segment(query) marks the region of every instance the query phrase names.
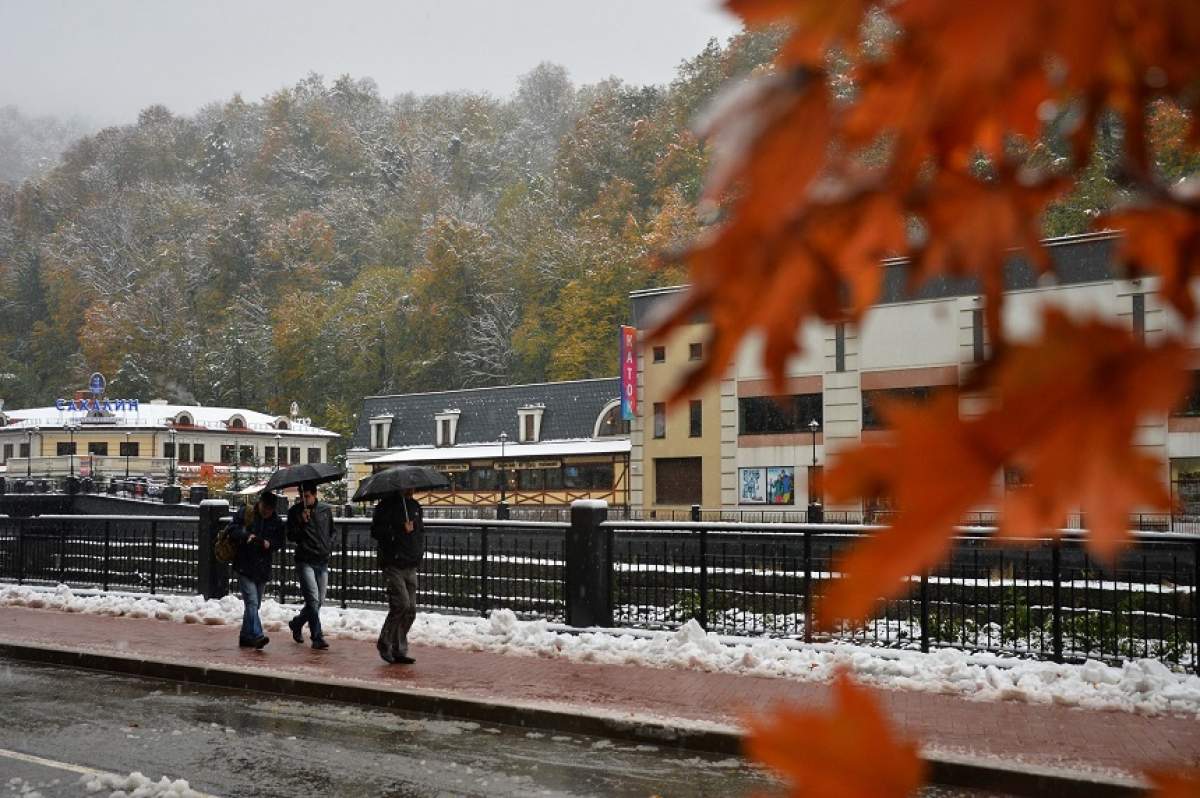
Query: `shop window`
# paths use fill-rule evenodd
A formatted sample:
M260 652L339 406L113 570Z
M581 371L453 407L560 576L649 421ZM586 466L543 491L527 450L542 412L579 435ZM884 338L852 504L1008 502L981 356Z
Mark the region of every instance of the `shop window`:
M163 451L162 458L171 458L175 456L175 444L168 442L164 442L163 447Z
M492 467L472 467L469 472L469 485L471 490L476 491L489 491L497 489L498 485L498 479L497 472Z
M205 448L203 444L196 443L192 445L192 456L193 458L191 462L201 463L205 462Z
M518 490L540 491L545 489L545 481L544 474L542 469L522 469L517 472L518 476Z
M234 445L220 445L220 463L226 465L232 465L234 461Z
M702 400L689 400L689 437L702 437Z
M67 456L76 454L76 443L72 441L66 442L57 442L56 447L56 452L58 456Z
M191 456L192 458L191 444L187 443L178 444L178 458L180 462L188 463L192 461Z
M655 480L655 503L665 505L687 505L700 504L702 500L702 458L693 457L689 458L654 458Z
M293 465L301 464L301 451L300 447L290 447L289 458L289 462Z
M240 464L247 465L252 464L255 458L254 447L250 445L240 446Z
M108 442L94 442L96 441L87 443L88 455L99 456L108 456Z
M562 471L562 487L569 489L612 490L614 480L614 469L612 463L591 463L587 464L575 464L563 466Z
M139 457L140 444L137 442L121 442L119 445L120 456L125 457Z
M322 462L321 453L321 448L307 448L307 463L313 464Z
M275 454L276 452L275 447L268 446L264 448L264 462L268 465L275 465Z
M288 458L288 448L280 446L277 453L279 461L277 465L284 466L289 465Z
M822 393L772 397L767 396L738 398L739 435L778 434L809 432L812 419L823 424L823 408Z
M657 439L661 439L666 437L666 408L665 403L653 403L653 437Z

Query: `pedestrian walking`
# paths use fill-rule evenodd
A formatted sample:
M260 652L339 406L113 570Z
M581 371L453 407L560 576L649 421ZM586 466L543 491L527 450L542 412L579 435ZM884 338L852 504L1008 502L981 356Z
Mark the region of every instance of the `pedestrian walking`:
M412 664L415 660L408 655L408 634L415 620L416 612L417 569L424 556L424 532L422 507L413 497L413 490L386 495L377 505L372 519L371 534L378 544L378 561L382 570L389 604L389 611L377 642L378 653L387 663Z
M316 483L306 482L300 485L300 501L289 509L287 517L287 536L295 545L296 573L304 603L303 609L288 624L295 642L304 643L302 631L306 623L309 627L312 648L325 650L329 647L322 633L319 613L325 597L328 583L328 565L333 549L333 514L331 506L318 500Z
M254 504L244 508L236 514L228 536L237 544L233 565L244 605L244 614L239 636L239 646L261 649L269 643L269 638L264 634L259 614L267 583L270 579L273 553L284 546L285 540L284 526L276 511L278 501L273 493L263 492Z

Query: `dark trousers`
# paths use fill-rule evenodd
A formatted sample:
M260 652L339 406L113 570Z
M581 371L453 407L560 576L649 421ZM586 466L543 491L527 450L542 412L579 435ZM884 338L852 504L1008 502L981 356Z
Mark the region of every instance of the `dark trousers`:
M413 624L416 616L416 599L417 581L415 568L403 569L396 566L384 566L383 574L389 605L389 611L381 631L377 644L380 650L388 652L395 656L406 656L408 651L408 642L407 635Z

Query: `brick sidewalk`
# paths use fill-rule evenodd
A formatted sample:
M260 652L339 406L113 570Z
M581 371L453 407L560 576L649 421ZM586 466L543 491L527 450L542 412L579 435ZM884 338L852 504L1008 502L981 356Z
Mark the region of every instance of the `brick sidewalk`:
M59 611L0 607L0 642L51 646L216 667L265 669L290 678L312 678L370 684L384 688L436 691L470 699L597 710L735 725L744 714L788 702L813 706L827 701L827 687L772 678L626 666L580 664L564 660L417 646L410 652L418 661L412 666L388 666L378 658L372 641L330 638L331 649L321 652L294 643L286 630L272 633L272 642L263 652L236 648L237 627L189 625L164 621L70 614ZM1018 760L1026 765L1128 772L1148 765L1200 767L1200 722L1191 717L1157 717L1011 702L977 702L939 694L887 690L877 692L900 731L936 750Z

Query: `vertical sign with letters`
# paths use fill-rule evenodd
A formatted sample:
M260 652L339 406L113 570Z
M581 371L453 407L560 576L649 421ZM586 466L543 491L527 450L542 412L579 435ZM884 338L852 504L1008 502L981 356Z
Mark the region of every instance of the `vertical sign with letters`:
M637 374L636 353L637 331L635 327L623 325L620 328L620 380L621 402L621 416L623 420L631 420L637 415Z

